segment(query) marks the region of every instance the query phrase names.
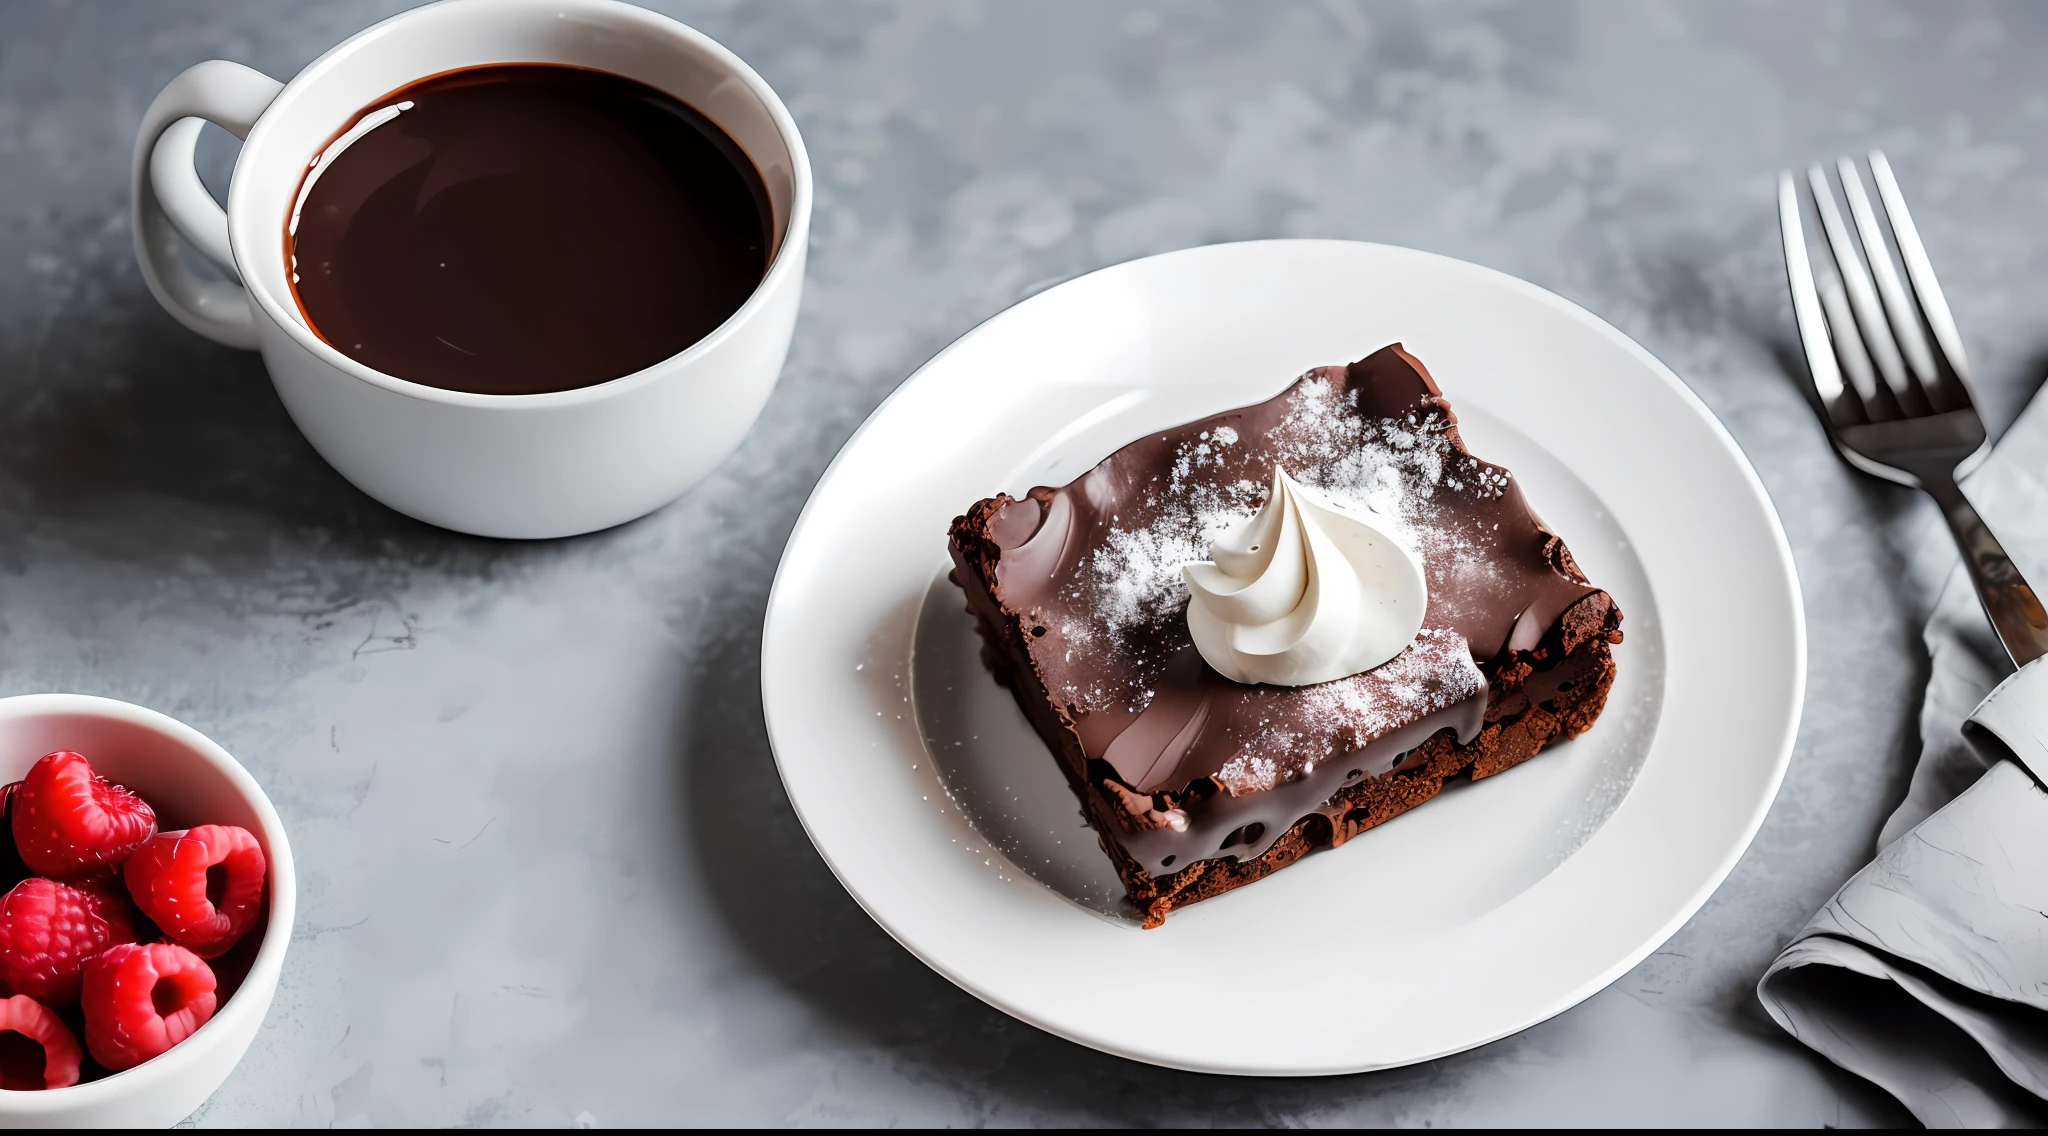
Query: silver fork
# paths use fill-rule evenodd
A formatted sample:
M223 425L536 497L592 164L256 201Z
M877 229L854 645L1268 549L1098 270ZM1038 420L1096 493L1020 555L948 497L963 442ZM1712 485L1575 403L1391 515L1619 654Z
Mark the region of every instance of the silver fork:
M1828 434L1843 458L1859 470L1930 493L1943 512L1982 603L1999 638L2017 665L2048 654L2048 612L1957 484L1990 449L1959 335L1887 159L1874 150L1868 162L1906 276L1903 284L1856 165L1846 157L1836 165L1856 237L1852 240L1822 165L1810 165L1806 177L1835 271L1816 280L1808 255L1794 173L1782 170L1778 188L1781 229L1794 311Z

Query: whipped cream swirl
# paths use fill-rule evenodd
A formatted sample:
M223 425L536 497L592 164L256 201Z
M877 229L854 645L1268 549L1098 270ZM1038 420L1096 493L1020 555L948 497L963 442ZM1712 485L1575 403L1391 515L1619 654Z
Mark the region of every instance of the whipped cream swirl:
M1236 682L1302 686L1331 681L1366 671L1396 657L1417 637L1427 606L1427 593L1422 562L1371 515L1347 510L1295 481L1276 465L1272 487L1259 514L1235 525L1214 541L1210 561L1185 564L1181 570L1192 594L1186 617L1197 649L1213 669Z

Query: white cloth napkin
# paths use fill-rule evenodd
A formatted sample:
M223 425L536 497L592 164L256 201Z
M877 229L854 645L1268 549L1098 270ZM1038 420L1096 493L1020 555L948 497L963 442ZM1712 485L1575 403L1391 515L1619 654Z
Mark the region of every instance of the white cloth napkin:
M1959 563L1947 580L1925 632L1932 670L1921 716L1922 754L1905 801L1883 827L1877 859L1849 880L1798 934L1760 980L1758 995L1774 1020L1803 1043L1890 1092L1929 1127L2048 1126L2048 792L2048 658L2012 673ZM2048 591L2048 396L2036 398L1967 487L1971 498L2032 584Z

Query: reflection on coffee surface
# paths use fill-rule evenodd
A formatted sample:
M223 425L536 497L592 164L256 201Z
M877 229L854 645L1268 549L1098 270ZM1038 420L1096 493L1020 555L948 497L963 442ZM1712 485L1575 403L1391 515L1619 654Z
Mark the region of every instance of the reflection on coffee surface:
M688 348L735 313L763 279L768 261L771 214L761 176L724 130L684 103L641 83L604 72L544 63L465 68L393 92L360 114L309 170L286 234L293 290L311 328L335 349L381 372L426 385L487 394L530 394L589 386L636 372Z

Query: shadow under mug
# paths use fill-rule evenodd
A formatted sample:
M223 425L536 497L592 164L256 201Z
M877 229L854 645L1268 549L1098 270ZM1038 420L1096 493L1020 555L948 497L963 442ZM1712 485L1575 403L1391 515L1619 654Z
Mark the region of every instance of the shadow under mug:
M737 448L766 403L786 358L801 295L812 197L809 161L793 118L773 90L734 53L677 21L613 0L444 0L380 22L331 49L285 85L241 65L217 60L198 64L171 81L145 113L132 161L133 223L141 272L157 300L186 327L226 345L260 350L278 395L312 446L352 484L397 511L441 527L495 538L549 538L599 530L649 513L686 491ZM621 74L672 94L712 119L744 149L762 174L773 214L770 268L748 302L703 340L652 367L603 384L545 394L488 395L439 389L375 371L334 349L310 329L289 289L284 230L304 169L352 115L402 86L447 70L512 61L572 64ZM224 211L199 181L193 156L203 121L212 121L244 140ZM201 279L181 259L179 236L229 276L227 281Z

